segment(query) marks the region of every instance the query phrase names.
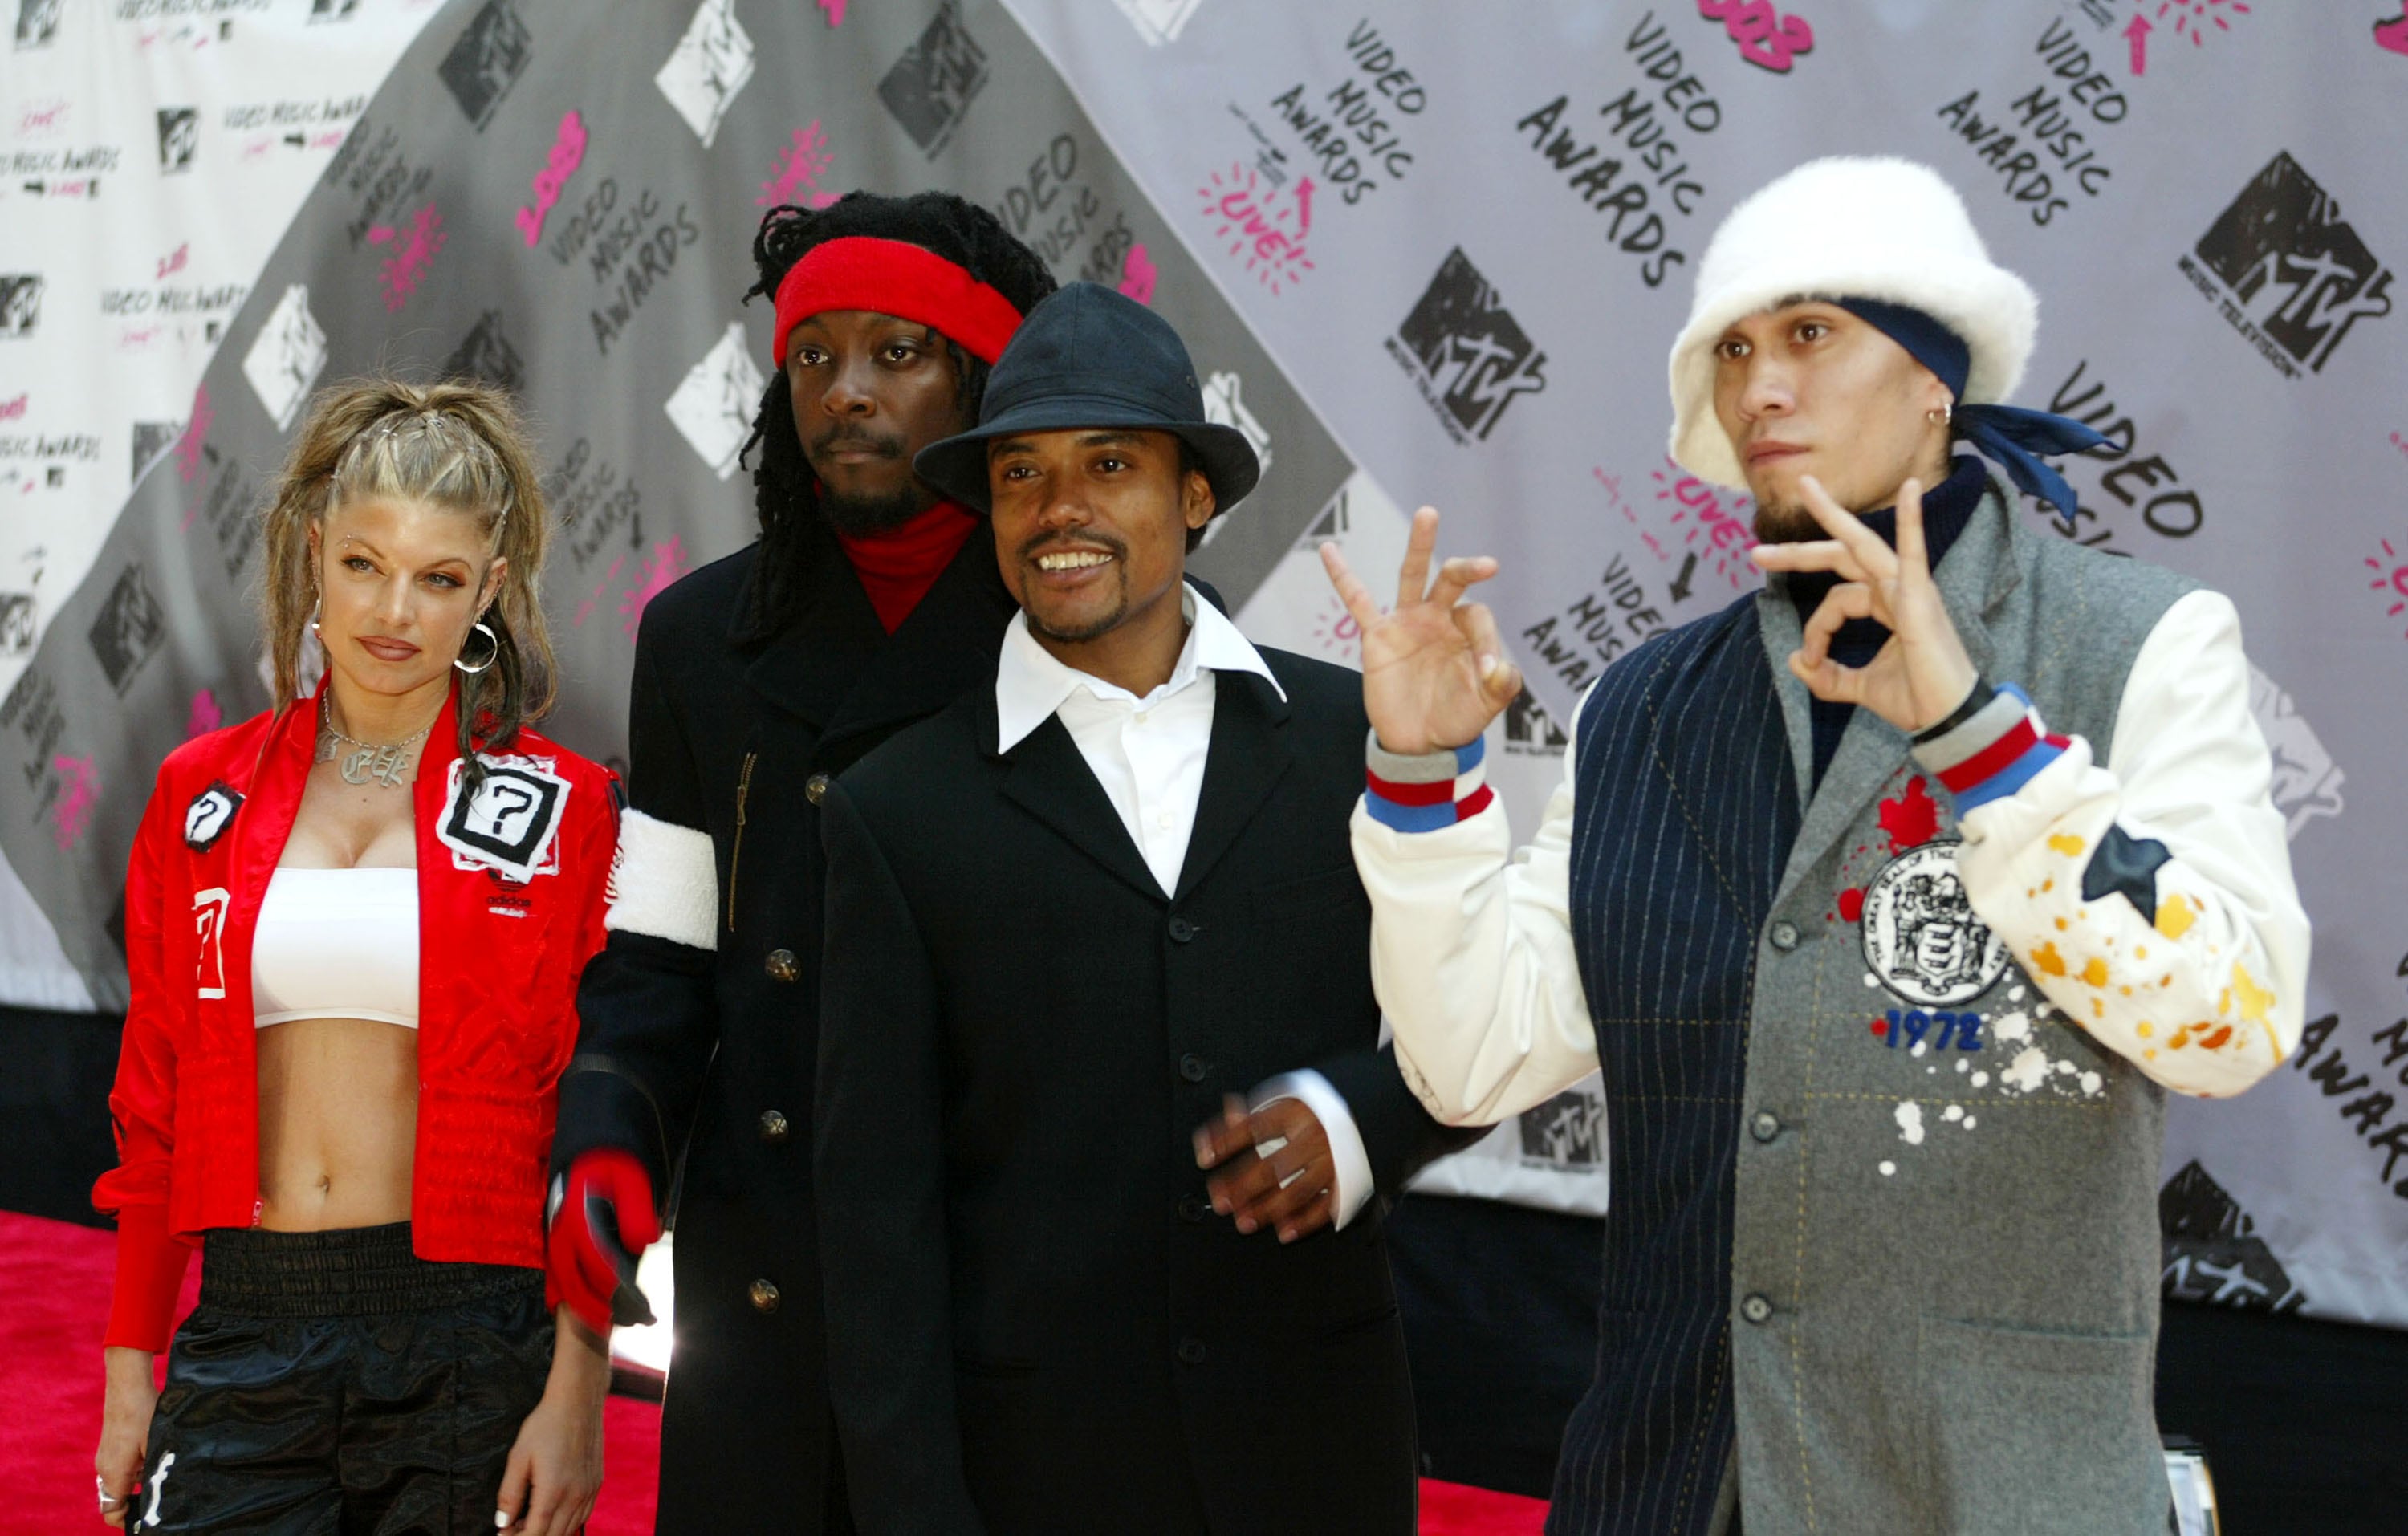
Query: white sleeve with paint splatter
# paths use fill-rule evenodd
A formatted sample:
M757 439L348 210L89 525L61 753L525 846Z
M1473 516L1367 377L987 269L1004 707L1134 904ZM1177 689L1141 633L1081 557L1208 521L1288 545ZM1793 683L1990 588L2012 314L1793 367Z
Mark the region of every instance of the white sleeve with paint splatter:
M1964 843L1959 863L1969 899L2053 1004L2157 1082L2189 1096L2225 1098L2242 1091L2277 1066L2299 1042L2311 935L2291 873L2284 821L2270 800L2271 757L2247 705L2250 678L2234 606L2221 595L2198 591L2174 603L2144 641L2123 690L2109 762L2098 765L2086 739L2049 737L2038 717L2012 710L2016 724L1984 754L1956 741L1955 781ZM2003 765L1997 760L2028 727L2033 744ZM1980 782L1965 782L1966 768L1988 768Z

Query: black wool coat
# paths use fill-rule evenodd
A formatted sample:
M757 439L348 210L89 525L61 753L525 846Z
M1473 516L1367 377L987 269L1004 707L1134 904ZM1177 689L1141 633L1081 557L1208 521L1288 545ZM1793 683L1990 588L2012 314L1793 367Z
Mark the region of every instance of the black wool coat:
M1001 753L992 688L977 690L850 769L822 804L829 883L814 1138L832 1378L855 1516L868 1532L1411 1532L1415 1525L1416 1452L1409 1378L1382 1233L1383 1207L1419 1163L1467 1140L1427 1117L1383 1050L1369 968L1369 908L1349 851L1348 818L1362 787L1366 722L1356 673L1266 650L1288 700L1254 674L1223 672L1193 837L1175 895L1164 894L1058 716ZM1283 1246L1268 1231L1246 1237L1211 1210L1190 1137L1229 1094L1311 1065L1348 1099L1381 1195L1347 1226Z
M829 779L893 734L993 678L1003 627L1014 610L982 527L891 639L834 538L822 530L807 559L807 593L797 619L769 641L740 648L730 639L758 546L695 571L654 598L641 621L631 695L629 797L632 810L710 835L718 872L716 946L710 951L644 935L614 932L581 981L579 1048L562 1082L555 1170L593 1146L626 1148L643 1159L664 1201L682 1166L675 1230L676 1344L663 1425L657 1530L665 1536L766 1529L809 1533L847 1530L826 1385L809 1134L823 932L820 801Z

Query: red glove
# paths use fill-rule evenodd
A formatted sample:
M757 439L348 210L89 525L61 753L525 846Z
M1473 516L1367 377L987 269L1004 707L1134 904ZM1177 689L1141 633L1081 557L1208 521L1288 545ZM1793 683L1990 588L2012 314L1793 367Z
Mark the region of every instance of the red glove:
M654 1319L634 1280L637 1258L662 1232L648 1172L637 1156L618 1149L599 1148L578 1155L560 1183L558 1202L552 1207L548 1235L548 1269L554 1289L578 1317L605 1336L613 1323L651 1323Z

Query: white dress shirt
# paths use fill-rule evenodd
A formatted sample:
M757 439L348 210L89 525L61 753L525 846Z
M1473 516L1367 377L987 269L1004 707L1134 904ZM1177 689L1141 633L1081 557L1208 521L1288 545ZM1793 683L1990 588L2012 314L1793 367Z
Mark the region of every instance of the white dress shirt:
M1009 751L1053 717L1059 716L1165 895L1175 893L1193 830L1211 736L1217 671L1255 672L1286 696L1258 652L1220 610L1183 585L1180 600L1188 633L1170 678L1143 696L1070 667L1054 656L1030 634L1025 611L1013 616L1004 639L996 682L999 750ZM1345 1227L1373 1192L1373 1177L1358 1128L1342 1096L1315 1069L1282 1073L1256 1087L1249 1100L1254 1111L1282 1098L1297 1098L1318 1118L1330 1142L1337 1173L1332 1193L1335 1227ZM1258 1151L1270 1155L1278 1143L1265 1143Z

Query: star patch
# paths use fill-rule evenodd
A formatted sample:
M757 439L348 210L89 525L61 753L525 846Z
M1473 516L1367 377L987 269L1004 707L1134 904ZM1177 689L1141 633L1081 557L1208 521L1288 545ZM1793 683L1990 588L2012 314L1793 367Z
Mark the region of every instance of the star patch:
M183 834L187 845L196 853L207 853L229 826L244 797L221 781L213 783L191 802L186 814Z
M2081 883L2081 895L2085 901L2098 901L2112 894L2122 894L2147 923L2155 924L2157 912L2156 871L2172 857L2164 844L2155 840L2131 838L2120 825L2111 823L2086 868Z

